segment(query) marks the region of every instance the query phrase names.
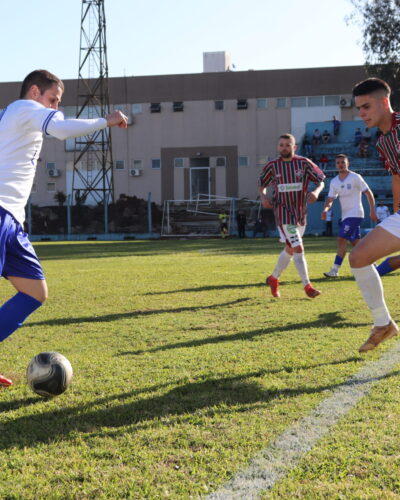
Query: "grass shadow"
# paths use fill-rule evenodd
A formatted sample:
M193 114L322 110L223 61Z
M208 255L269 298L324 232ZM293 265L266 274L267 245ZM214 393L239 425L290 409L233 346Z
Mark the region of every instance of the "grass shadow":
M350 327L366 326L368 324L356 324L351 322L347 322L338 312L321 313L317 319L304 322L288 324L284 326L275 328L271 327L249 331L246 331L234 334L219 335L201 339L164 345L145 350L125 351L118 354L119 356L130 355L139 355L145 353L151 353L173 349L197 347L216 343L249 340L260 336L293 331L306 330L312 328L335 328L340 329Z
M278 398L295 398L304 394L315 394L335 389L343 383L328 384L315 387L304 386L293 389L279 389L267 390L254 378L262 378L267 373L263 370L226 378L215 378L182 384L161 395L152 395L138 400L126 401L138 395L139 391L133 391L95 400L88 404L46 411L31 415L24 415L0 424L0 449L5 450L15 447L19 448L68 439L70 435L78 432L92 435L100 431L109 435L109 428L133 427L128 432L134 432L135 428L144 426L155 419L159 420L165 417L173 417L192 414L199 410L206 414L223 414L243 411L250 405L261 403L266 406ZM376 378L376 380L384 379L399 374L399 371ZM365 380L356 383L367 383Z

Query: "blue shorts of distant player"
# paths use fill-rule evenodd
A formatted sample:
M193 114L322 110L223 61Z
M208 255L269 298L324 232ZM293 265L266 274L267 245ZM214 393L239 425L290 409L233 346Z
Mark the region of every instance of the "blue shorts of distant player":
M356 240L361 238L360 227L363 219L356 217L349 217L344 219L340 222L339 229L338 237L340 237L352 241Z
M45 278L41 265L27 234L23 230L20 223L10 213L0 206L0 274L4 277L12 276L38 280L44 280Z

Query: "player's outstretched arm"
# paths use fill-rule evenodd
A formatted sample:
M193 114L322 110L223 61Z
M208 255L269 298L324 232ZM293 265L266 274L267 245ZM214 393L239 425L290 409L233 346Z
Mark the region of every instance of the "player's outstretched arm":
M110 127L117 126L120 128L127 128L128 120L127 116L122 113L122 112L118 110L115 110L106 116L107 124Z

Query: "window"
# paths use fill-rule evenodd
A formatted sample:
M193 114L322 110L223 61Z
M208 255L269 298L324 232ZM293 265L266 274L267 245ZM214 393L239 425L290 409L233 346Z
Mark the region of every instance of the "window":
M248 108L248 104L247 99L238 99L237 102L237 109L240 110L244 110Z
M226 165L226 157L224 156L219 156L221 157L216 157L216 166L219 167L225 167Z
M55 169L56 167L56 163L54 162L46 162L46 168L49 169Z
M222 100L216 100L214 103L215 110L223 110L224 108L224 101Z
M258 98L257 101L257 108L260 109L266 109L267 107L268 102L266 98Z
M138 103L136 104L132 104L132 109L131 107L132 114L141 114L142 112L142 104Z
M151 162L151 168L154 169L160 169L161 167L161 160L159 159L152 159Z
M340 97L338 96L325 96L325 106L336 106L340 104Z
M125 168L125 164L124 160L116 160L115 163L115 169L121 170Z
M278 108L287 108L286 97L279 97L278 99L277 97L276 106Z
M183 168L184 166L184 158L174 158L174 167L177 168Z
M150 112L153 113L160 113L161 111L161 103L151 103L150 106Z
M137 169L142 169L143 161L140 159L135 159L133 160L132 161L132 168Z
M291 99L291 103L292 107L306 107L307 105L307 98L305 97L292 97Z
M184 108L184 105L182 101L175 101L177 102L173 102L173 111L176 112L183 112Z
M47 191L50 192L55 192L56 190L56 184L52 182L51 183L47 183Z
M238 161L239 168L240 167L245 167L249 166L249 160L248 156L239 156Z
M319 106L323 106L323 100L324 102L323 96L311 96L309 97L308 98L308 106L311 107Z

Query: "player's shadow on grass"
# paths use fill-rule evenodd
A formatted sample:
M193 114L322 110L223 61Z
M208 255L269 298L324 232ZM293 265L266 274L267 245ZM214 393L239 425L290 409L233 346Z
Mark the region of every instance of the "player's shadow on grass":
M90 403L57 409L53 407L49 410L10 419L0 425L0 451L16 447L20 448L34 446L38 443L49 443L62 440L75 440L77 432L86 435L88 439L92 437L120 435L120 428L124 428L123 432L132 432L152 426L167 416L169 423L164 425L169 426L175 417L180 421L185 418L189 423L193 417L200 409L202 414L195 417L209 416L240 413L252 409L254 405L267 407L276 399L294 398L307 394L317 394L336 389L344 383L326 384L313 387L307 385L284 389L268 389L255 379L264 378L267 373L263 370L231 377L210 379L182 384L161 395L149 395L139 398L142 392L137 390L95 400ZM399 374L398 370L373 380L381 380ZM371 382L369 379L350 382L360 384ZM149 390L143 391L148 394Z
M208 291L230 289L240 289L256 287L265 287L265 283L246 283L244 284L218 285L212 285L197 287L188 288L173 290L154 292L149 292L142 295L160 295L177 293L196 292Z
M271 335L278 333L293 332L298 335L300 330L307 330L311 328L334 328L341 329L349 327L355 328L368 325L365 323L355 323L346 321L339 313L335 312L324 313L320 314L317 319L299 323L291 323L284 326L275 327L268 325L262 329L241 332L234 334L225 334L194 340L190 340L183 342L179 342L171 344L163 345L149 349L144 349L132 351L124 351L119 353L118 356L129 355L139 355L143 353L148 353L168 350L173 349L197 347L216 343L249 340L260 336Z
M211 310L223 307L229 307L250 300L250 298L238 298L237 300L221 303L202 306L192 306L167 309L144 310L140 310L124 313L118 313L101 316L89 316L74 318L63 318L53 319L35 322L29 322L24 325L25 328L30 327L47 325L48 326L63 326L71 324L81 323L108 322L117 321L123 319L160 314L179 313L191 311L192 312L203 310Z

